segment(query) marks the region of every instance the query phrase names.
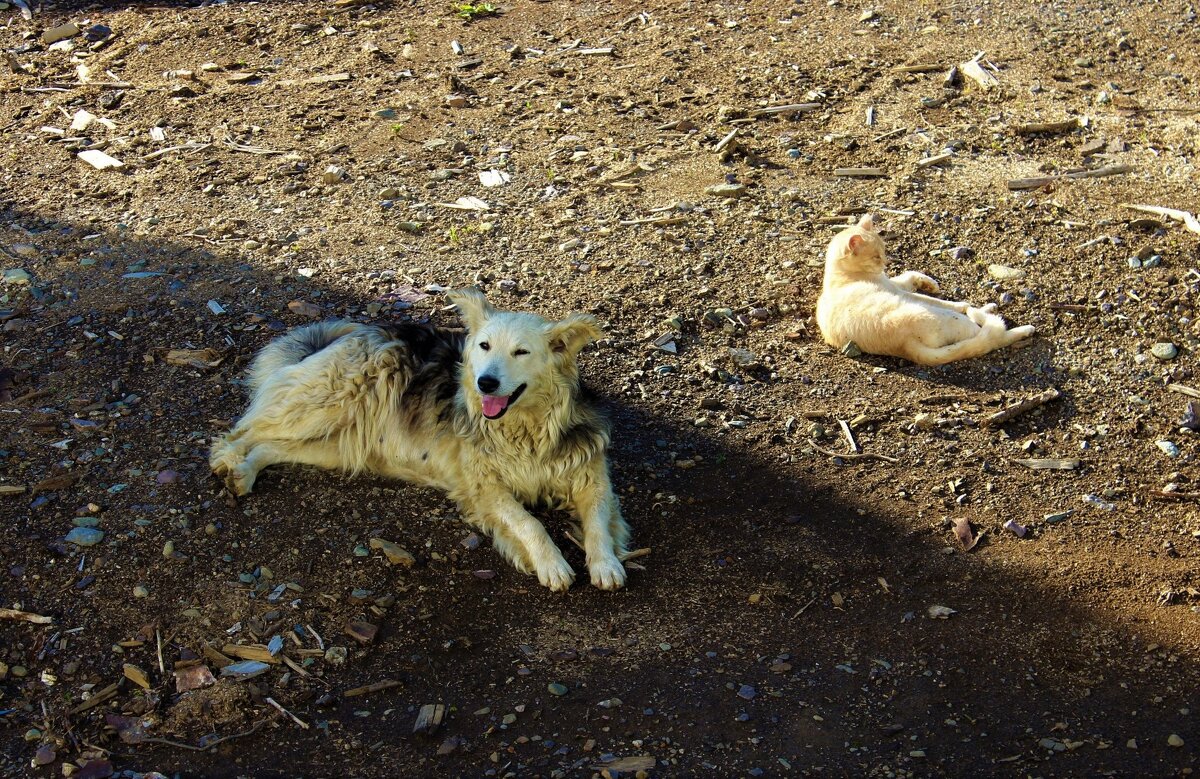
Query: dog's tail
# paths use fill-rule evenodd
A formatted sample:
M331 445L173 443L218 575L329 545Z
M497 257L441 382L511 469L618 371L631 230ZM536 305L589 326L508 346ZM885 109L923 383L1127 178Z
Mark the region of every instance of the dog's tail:
M272 342L262 349L254 359L248 372L248 382L252 390L257 391L265 379L281 369L299 363L311 355L320 351L342 337L360 329L361 325L352 322L340 321L331 321L307 325L293 330Z

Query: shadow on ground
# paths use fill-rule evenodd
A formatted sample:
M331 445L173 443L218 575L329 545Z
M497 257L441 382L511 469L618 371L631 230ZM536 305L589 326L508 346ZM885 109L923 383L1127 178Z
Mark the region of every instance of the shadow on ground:
M302 322L286 308L293 298L317 303L325 315L366 315L370 303L385 304L373 317L452 320L435 296L401 311L387 297L280 277L268 267L238 262L223 244L182 245L47 222L10 211L3 222L23 225L38 255L22 264L33 274L32 294L15 294L6 316L25 325L6 334L4 360L18 379L0 413L5 469L13 482L32 484L60 474L78 478L71 485L3 499L4 600L56 617L55 626L2 625L9 665L25 664L30 675L2 681L8 751L27 765L34 749L17 735L34 726L62 735L61 753L103 747L116 767L210 777L460 775L584 774L615 756L652 754L666 776L703 774L954 775L1172 775L1192 763L1193 752L1167 747L1168 733L1195 739L1190 717L1198 665L1131 613L1099 613L1077 605L1078 588L1107 587L1103 576L1071 566L1071 552L1048 533L1032 541L990 537L971 555L949 548L951 534L901 496L884 506L861 503L856 483L907 467L873 462L843 464L803 454L796 442L749 443L738 430L705 431L682 413L664 417L631 394L615 394L637 351L617 344L583 354L584 376L610 391L614 477L639 545L654 549L622 593L602 593L583 583L558 596L506 567L485 543L476 548L445 498L428 490L295 468L272 470L237 506L226 500L204 464L207 442L245 403L236 379L254 350L280 329ZM130 644L149 622L163 634L165 667L226 639L231 625L282 633L309 624L330 644L350 645L341 624L356 617L381 624L379 637L338 666L318 659L307 676L280 668L250 682L218 684L238 691L194 707L158 669L152 642ZM273 720L257 733L199 753L159 744L128 745L102 733L103 715L143 710L158 721L151 734L188 742L237 732L263 717ZM149 692L126 682L112 703L71 718L84 682L102 687L118 679L126 662L152 671ZM77 508L94 502L109 539L84 554L59 542ZM378 534L397 541L418 557L413 570L388 569L378 555L356 556L355 546ZM169 348L216 349L222 362L207 370L166 365L161 358ZM434 735L412 735L418 707L436 702L450 709ZM984 389L991 375L959 367L929 382ZM1038 566L1014 563L1007 553L1017 543L1043 544ZM577 571L583 556L563 539L561 516L546 518ZM270 695L311 726L303 730L273 716ZM389 678L402 685L356 698L345 690ZM301 587L276 603L264 597L283 581ZM285 652L314 647L302 627ZM948 620L928 616L935 604L955 610ZM70 425L72 414L90 415L96 427ZM145 600L127 597L137 582L150 588ZM177 473L178 483L159 484L155 474Z

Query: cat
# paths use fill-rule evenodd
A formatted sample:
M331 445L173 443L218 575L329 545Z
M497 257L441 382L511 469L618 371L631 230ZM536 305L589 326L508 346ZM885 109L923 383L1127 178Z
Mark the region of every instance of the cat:
M976 308L968 303L945 300L924 294L937 292L940 286L930 277L911 270L891 278L884 273L886 258L885 246L876 229L872 214L865 214L857 224L834 236L827 250L823 288L816 307L816 319L825 342L839 349L852 340L863 352L903 358L922 365L938 365L979 356L1033 335L1034 327L1030 325L1007 329L1004 321L995 311L995 303Z

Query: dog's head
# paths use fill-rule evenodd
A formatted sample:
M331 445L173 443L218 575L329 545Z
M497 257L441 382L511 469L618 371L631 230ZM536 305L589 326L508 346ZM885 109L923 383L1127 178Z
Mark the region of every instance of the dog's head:
M602 336L594 318L589 315L573 314L560 321L552 322L533 314L499 311L491 306L482 292L475 288L450 292L449 299L457 308L468 330L468 337L464 346L461 382L472 411L477 410L487 419L499 419L512 409L523 409L533 413L546 413L545 405L554 391L577 381L576 357L586 344Z

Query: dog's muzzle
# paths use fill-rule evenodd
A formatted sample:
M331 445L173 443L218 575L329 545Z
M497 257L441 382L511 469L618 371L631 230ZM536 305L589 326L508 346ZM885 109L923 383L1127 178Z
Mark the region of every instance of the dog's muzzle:
M486 394L481 395L481 404L483 416L488 419L495 420L503 416L507 410L520 396L525 390L527 385L522 384L511 394L507 396L492 395Z

